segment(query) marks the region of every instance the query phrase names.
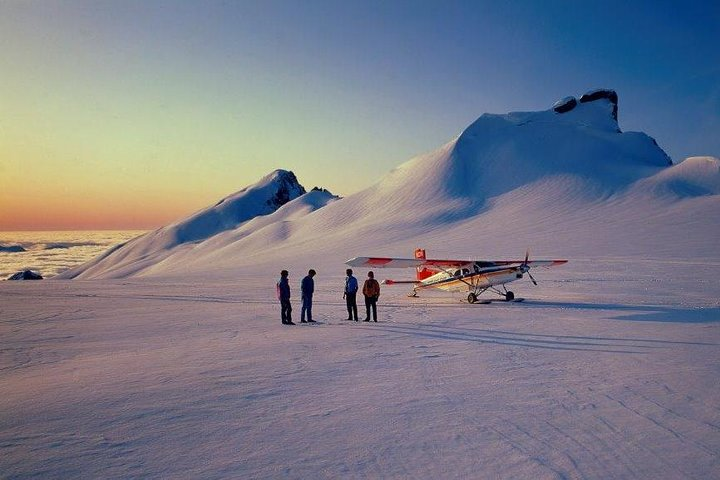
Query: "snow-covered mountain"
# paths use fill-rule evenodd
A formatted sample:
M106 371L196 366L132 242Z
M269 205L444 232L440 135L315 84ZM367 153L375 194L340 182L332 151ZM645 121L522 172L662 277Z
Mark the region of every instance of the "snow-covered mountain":
M225 232L234 230L250 220L257 219L275 212L283 206L306 194L306 190L298 181L293 172L282 170L275 170L254 184L224 198L215 204L194 214L187 218L136 238L107 252L93 261L64 273L60 278L73 278L81 274L93 276L97 273L107 275L111 269L111 276L126 276L135 274L151 265L159 263L169 257L191 249L195 245L216 237ZM319 197L331 197L330 193L324 192L320 195L313 193L312 198L302 201L313 209L323 202ZM303 211L303 206L295 206L292 211Z
M566 256L664 256L705 257L720 235L720 162L715 157L694 157L675 165L652 138L641 132L622 132L618 124L618 97L613 90L595 90L576 99L569 96L546 111L483 115L456 138L436 150L409 160L363 191L340 200L321 190L305 194L293 176L284 187L282 199L292 200L275 211L277 203L266 206L266 199L275 195L277 177L290 178L290 172L275 172L259 183L186 220L134 240L99 259L64 274L64 278L117 278L135 275L189 275L212 271L230 277L241 267L251 265L323 265L337 270L346 258L363 254L408 256L416 246L425 246L433 256L495 258L521 255L529 246L538 255Z

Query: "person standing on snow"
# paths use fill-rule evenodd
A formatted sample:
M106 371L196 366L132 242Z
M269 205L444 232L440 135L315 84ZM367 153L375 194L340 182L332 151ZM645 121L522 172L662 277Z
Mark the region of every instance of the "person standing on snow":
M281 305L281 320L283 325L296 325L292 321L291 317L292 307L290 301L290 288L288 278L289 274L287 270L282 270L280 279L276 285L277 295Z
M352 275L353 273L352 269L347 269L346 272L347 276L346 278L343 298L346 299L346 303L348 312L348 316L347 320L353 320L358 321L358 317L356 300L356 296L358 289L358 283L356 278Z
M301 294L302 298L301 317L301 323L306 323L308 322L315 323L315 322L312 318L312 300L314 289L314 282L313 278L316 273L314 269L310 269L307 276L304 277L301 283ZM307 322L305 319L306 311L307 313Z
M377 309L376 305L380 292L380 287L378 282L374 278L374 273L371 271L368 272L368 278L364 283L363 290L363 294L365 298L366 314L364 321L368 322L370 319L371 307L374 321L377 322Z

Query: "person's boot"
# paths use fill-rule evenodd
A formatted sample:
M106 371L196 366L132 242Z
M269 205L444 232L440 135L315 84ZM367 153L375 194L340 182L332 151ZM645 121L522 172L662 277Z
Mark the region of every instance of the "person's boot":
M285 324L290 325L296 325L295 323L290 320Z

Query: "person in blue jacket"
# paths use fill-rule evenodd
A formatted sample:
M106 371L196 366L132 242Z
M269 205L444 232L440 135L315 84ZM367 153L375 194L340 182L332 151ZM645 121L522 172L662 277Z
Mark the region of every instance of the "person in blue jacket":
M301 317L301 323L306 323L308 322L315 323L315 322L312 318L312 300L314 289L314 282L313 278L317 272L313 269L310 269L307 276L304 277L301 283L301 294L302 298ZM305 319L306 311L307 313L307 322Z
M281 277L276 286L278 299L280 300L281 308L281 320L283 325L296 325L292 321L291 317L292 307L290 301L290 288L288 278L289 274L287 270L281 270Z
M357 305L356 300L356 296L358 289L358 284L357 280L353 275L352 269L347 269L346 272L347 275L345 283L345 288L343 298L345 298L348 312L348 316L347 320L353 320L358 321Z

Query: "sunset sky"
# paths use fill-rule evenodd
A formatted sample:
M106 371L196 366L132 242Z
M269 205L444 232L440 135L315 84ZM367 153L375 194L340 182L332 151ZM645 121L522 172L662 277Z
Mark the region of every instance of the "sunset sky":
M204 207L279 168L293 170L306 188L320 185L344 196L369 186L394 167L453 138L482 113L548 109L557 99L603 86L618 91L620 128L645 131L677 162L692 155L720 155L720 1L581 2L531 1L210 1L96 0L90 1L0 0L0 230L143 229L159 227Z

